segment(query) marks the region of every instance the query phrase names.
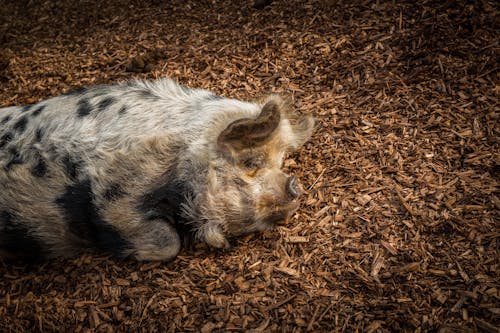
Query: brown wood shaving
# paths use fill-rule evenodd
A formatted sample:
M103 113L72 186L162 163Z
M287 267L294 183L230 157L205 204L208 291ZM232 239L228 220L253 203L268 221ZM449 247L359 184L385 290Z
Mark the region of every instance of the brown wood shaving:
M127 332L340 332L498 332L500 301L500 205L499 178L500 152L499 1L355 1L285 0L263 1L130 1L25 1L5 0L0 7L0 106L33 103L81 86L142 78L173 77L184 85L206 88L228 97L253 100L274 92L288 97L294 110L316 117L316 132L304 148L285 157L284 169L300 178L306 192L294 217L277 230L236 239L231 250L221 251L199 244L171 262L141 263L94 254L30 265L0 262L0 331Z

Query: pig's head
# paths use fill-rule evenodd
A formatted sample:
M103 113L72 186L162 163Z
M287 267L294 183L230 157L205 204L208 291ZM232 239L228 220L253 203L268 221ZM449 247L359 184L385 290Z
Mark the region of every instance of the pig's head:
M215 144L215 156L209 163L206 189L185 206L185 215L190 215L192 221L196 220L196 237L214 247L227 247L229 238L257 231L264 231L284 222L298 208L298 199L303 190L296 177L280 170L286 153L297 149L309 139L313 130L314 122L312 117L299 117L292 115L286 111L285 103L278 96L271 96L263 103L259 114L253 118L245 118L234 120L218 134Z

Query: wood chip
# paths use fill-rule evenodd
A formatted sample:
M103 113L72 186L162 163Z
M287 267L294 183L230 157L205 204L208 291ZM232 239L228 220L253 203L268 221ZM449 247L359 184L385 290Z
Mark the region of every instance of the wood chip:
M278 271L294 277L299 277L299 275L300 275L298 271L294 269L286 267L273 267L275 268L273 269Z
M288 236L286 241L290 243L305 243L309 242L309 238L304 236Z

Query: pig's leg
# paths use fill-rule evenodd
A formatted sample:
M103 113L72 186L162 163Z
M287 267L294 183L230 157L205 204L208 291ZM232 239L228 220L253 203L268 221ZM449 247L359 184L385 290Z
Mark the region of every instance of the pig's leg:
M175 258L179 251L181 246L180 237L175 228L163 220L156 219L143 222L144 227L140 228L135 235L134 234L130 240L134 247L133 256L138 260L156 260L167 261Z

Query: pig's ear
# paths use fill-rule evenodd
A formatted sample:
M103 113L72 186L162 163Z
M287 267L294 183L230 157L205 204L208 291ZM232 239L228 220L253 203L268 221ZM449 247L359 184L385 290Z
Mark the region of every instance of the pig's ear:
M290 119L290 123L292 131L292 134L288 136L289 137L284 139L287 140L288 138L288 150L295 150L302 146L305 142L309 140L312 135L314 128L315 122L313 116L303 116L296 119Z
M282 101L278 98L272 98L263 106L260 114L255 119L245 118L237 120L232 123L224 130L220 134L217 141L219 147L223 149L229 147L236 149L248 148L262 145L268 141L279 126L281 115Z

